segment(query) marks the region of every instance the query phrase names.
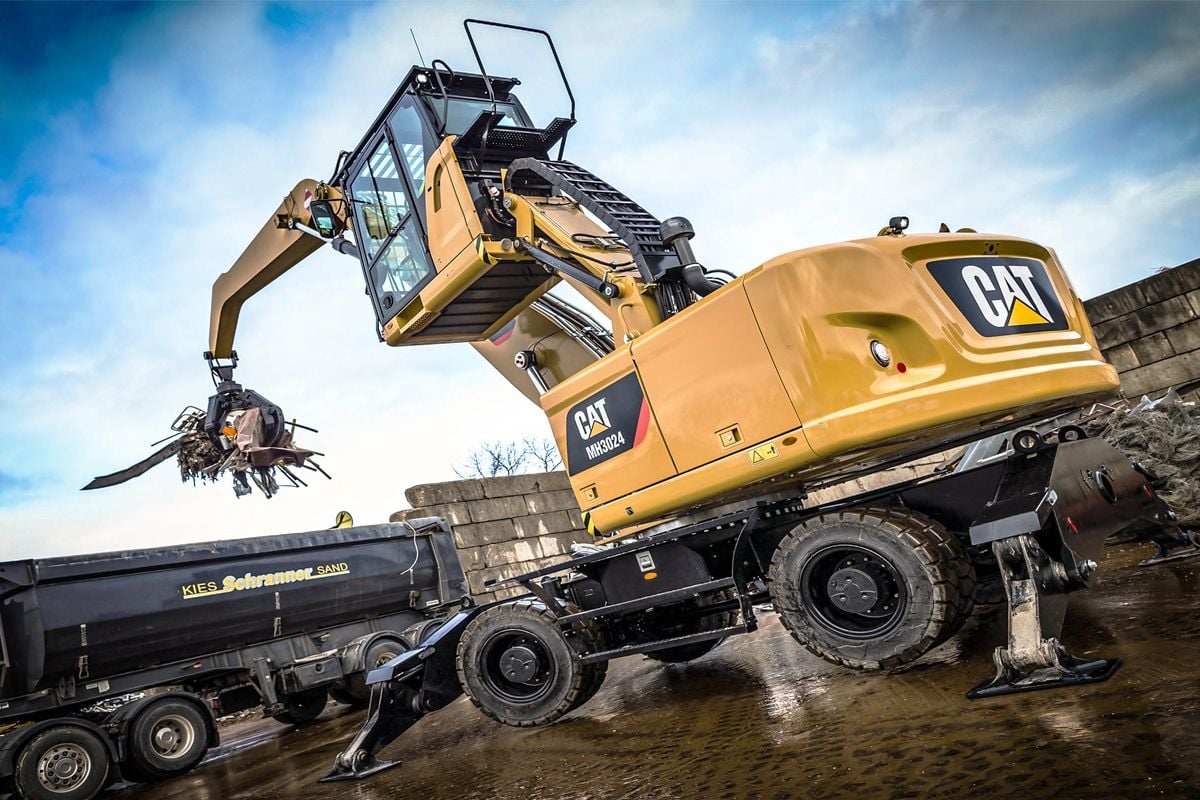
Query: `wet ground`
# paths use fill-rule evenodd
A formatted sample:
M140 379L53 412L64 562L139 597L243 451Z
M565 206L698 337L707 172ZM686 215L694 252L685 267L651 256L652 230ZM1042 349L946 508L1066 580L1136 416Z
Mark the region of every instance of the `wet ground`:
M991 673L991 650L1004 639L1004 616L994 611L977 615L963 632L902 675L861 675L831 666L802 650L769 613L758 632L732 639L698 662L668 668L637 656L612 663L606 684L592 701L553 727L529 730L508 729L479 715L465 698L424 720L382 754L406 763L359 783L316 784L362 719L361 714L331 705L324 720L302 730L254 720L226 731L223 749L190 775L151 786L127 788L106 795L114 800L253 800L345 798L499 799L738 798L1123 798L1200 796L1200 558L1138 570L1135 560L1150 554L1146 546L1126 546L1110 550L1099 587L1074 596L1063 639L1076 656L1121 657L1124 667L1107 683L975 701L966 700L963 693Z

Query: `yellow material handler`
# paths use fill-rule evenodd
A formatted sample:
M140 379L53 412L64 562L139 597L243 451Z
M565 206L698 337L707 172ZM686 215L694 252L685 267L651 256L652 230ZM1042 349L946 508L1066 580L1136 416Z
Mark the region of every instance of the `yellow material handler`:
M756 628L755 605L771 602L794 637L820 657L857 669L900 669L954 634L971 613L978 583L1002 587L1009 600L1010 638L995 654L996 676L972 692L976 696L1106 679L1119 662L1073 659L1059 642L1068 592L1087 587L1110 533L1171 527L1170 512L1154 493L1151 479L1112 448L1072 427L1041 433L1029 425L1117 391L1117 372L1104 361L1075 292L1052 250L1029 240L968 230L914 235L899 216L869 238L788 252L738 276L701 266L692 250L693 228L683 217L660 220L598 176L563 158L567 136L576 123L573 96L551 37L541 30L467 20L478 72L456 71L443 61L412 68L357 146L339 156L330 180L300 182L231 269L215 281L208 360L220 385L191 432L220 457L244 450L239 468L269 490L274 469L301 465L310 452L294 448L280 409L233 381L235 326L244 301L326 243L360 261L381 339L391 346L469 343L546 414L585 522L601 545L571 561L512 579L527 596L481 607L464 598L461 611L411 643L408 653L372 673L372 713L330 778L359 777L387 766L375 754L417 719L465 692L485 713L510 725L545 725L587 701L601 685L608 659L642 653L667 662L699 658L729 636ZM519 80L488 73L471 34L479 24L545 37L572 108L542 127L531 120L516 93ZM806 490L1008 430L1007 452L965 468L822 505L805 505ZM591 304L590 314L547 292L562 281ZM239 419L250 410L262 417L257 430Z

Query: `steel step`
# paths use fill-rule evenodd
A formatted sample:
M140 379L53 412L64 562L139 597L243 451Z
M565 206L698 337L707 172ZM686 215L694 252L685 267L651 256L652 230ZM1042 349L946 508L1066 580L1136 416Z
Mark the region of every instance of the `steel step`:
M751 631L750 627L742 623L710 631L651 642L631 645L606 651L600 651L580 657L581 663L592 663L609 660L625 656L661 650L669 648L718 639Z
M725 578L646 596L627 601L607 605L559 617L557 622L565 624L593 618L643 609L733 587L735 581L731 578Z

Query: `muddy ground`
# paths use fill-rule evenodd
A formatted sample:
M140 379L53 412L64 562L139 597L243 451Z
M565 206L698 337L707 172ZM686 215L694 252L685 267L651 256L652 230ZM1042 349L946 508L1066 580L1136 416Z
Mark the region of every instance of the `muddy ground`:
M1074 596L1064 639L1075 655L1121 657L1126 664L1108 683L976 701L964 700L964 692L991 673L991 650L1005 637L1004 618L996 610L977 615L963 632L902 675L861 675L831 666L802 650L769 613L757 633L734 638L691 665L666 667L637 656L612 663L606 684L592 701L553 727L529 730L507 728L481 717L465 698L427 718L383 753L405 764L361 782L318 785L342 745L357 730L362 714L332 704L318 723L298 730L259 720L240 723L224 733L225 744L192 774L156 785L120 788L106 795L114 800L283 800L418 798L430 800L680 798L1097 798L1200 797L1200 558L1140 570L1133 565L1151 552L1142 545L1116 547L1108 553L1099 587Z

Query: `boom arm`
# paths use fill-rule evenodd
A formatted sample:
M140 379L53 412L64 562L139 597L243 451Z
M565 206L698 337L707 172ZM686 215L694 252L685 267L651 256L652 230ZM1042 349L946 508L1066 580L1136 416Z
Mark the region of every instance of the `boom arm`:
M312 179L304 179L297 184L228 271L220 275L213 284L210 325L209 348L212 358L227 359L232 356L235 332L242 305L251 297L321 247L326 241L296 226L306 225L309 218L308 203L314 199L329 200L331 208L340 213L340 228L344 228L344 211L341 193L337 189Z

